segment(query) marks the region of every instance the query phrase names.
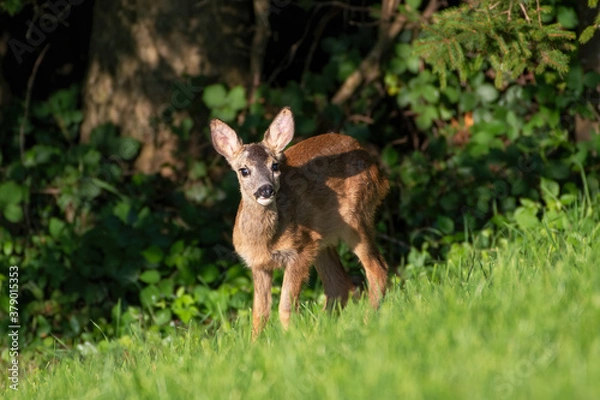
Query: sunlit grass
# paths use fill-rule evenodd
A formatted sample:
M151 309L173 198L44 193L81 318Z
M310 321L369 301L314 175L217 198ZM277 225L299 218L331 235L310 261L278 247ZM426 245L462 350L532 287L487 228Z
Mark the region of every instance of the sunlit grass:
M543 225L526 233L510 228L494 249L475 251L469 246L454 249L447 262L435 266L428 272L415 270L402 285L396 280L379 312L371 311L365 301L351 304L342 312L331 315L321 312L319 304L305 304L289 332L282 331L275 316L257 343L251 343L249 319L245 317L211 336L194 326L176 336L164 339L150 335L135 335L89 348L86 356L76 353L21 377L18 393L11 393L11 398L40 399L327 399L465 398L470 399L595 398L600 391L600 312L600 230L597 218L576 210L569 214L566 228L558 230Z

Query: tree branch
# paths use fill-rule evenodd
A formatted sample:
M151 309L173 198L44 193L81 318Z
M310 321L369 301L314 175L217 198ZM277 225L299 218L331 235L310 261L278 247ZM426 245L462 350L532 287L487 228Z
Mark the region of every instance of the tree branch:
M33 88L38 69L44 57L50 46L51 45L47 44L38 56L33 67L32 72L28 80L26 96L25 99L24 112L20 126L19 133L19 142L21 162L25 162L25 157L24 153L25 151L25 127L28 120L30 106L31 100L31 96Z
M21 162L25 163L25 128L28 120L31 101L31 97L36 76L39 68L51 44L46 44L45 46L38 56L34 64L31 75L28 80L26 96L25 98L24 111L19 130L19 146ZM29 214L28 202L23 205L26 227L31 228L31 222Z
M380 17L378 39L376 44L359 66L345 81L332 99L332 103L336 105L341 105L349 99L363 82L369 83L376 79L380 74L380 63L382 55L386 52L393 40L402 30L408 21L406 16L398 13L394 16L398 6L398 0L383 0L381 18ZM438 8L439 4L439 0L430 0L428 5L421 16L427 20Z
M303 72L301 76L302 81L301 85L304 86L305 82L305 78L312 62L315 53L317 49L320 44L320 39L325 31L325 29L332 18L333 19L337 14L337 9L336 11L329 13L321 19L318 26L314 29L313 34L312 42L309 50L305 59Z

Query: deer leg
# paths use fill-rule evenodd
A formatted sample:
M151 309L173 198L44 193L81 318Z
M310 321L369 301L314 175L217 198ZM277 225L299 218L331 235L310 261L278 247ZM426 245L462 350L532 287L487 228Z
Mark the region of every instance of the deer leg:
M388 266L376 247L374 240L374 231L363 224L363 229L359 232L357 236L352 238L348 243L361 262L365 270L369 288L369 296L371 304L374 308L378 307L386 291L388 275Z
M327 247L319 252L315 261L315 267L319 276L323 282L326 299L325 309L332 311L338 303L343 307L346 305L349 295L354 289L352 282L345 270L340 260L336 250L332 247Z
M312 262L301 258L295 262L288 264L285 270L279 307L279 316L284 329L287 330L289 323L292 310L297 311L299 304L299 296L303 282L305 282L309 275L309 269Z
M272 301L271 291L272 281L272 272L268 270L257 268L252 270L254 286L254 295L252 315L253 317L253 339L257 336L264 327L269 318Z

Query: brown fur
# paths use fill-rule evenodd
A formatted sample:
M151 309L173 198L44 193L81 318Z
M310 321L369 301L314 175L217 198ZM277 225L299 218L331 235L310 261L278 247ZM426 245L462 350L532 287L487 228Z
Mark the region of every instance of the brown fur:
M340 240L344 240L358 257L365 269L369 287L369 296L372 306L377 308L386 290L388 267L375 245L374 213L389 189L389 184L367 152L356 140L348 136L330 133L307 139L282 152L293 136L293 119L290 109L284 108L274 120L261 143L244 145L231 128L216 119L211 124L211 132L215 149L225 157L235 171L245 167L250 173L245 177L238 171L242 196L237 214L233 234L234 248L252 270L254 285L253 331L255 335L262 329L270 314L272 271L277 268L285 268L279 311L283 327L288 328L291 311L298 306L298 299L302 284L308 278L310 266L314 264L324 285L328 309L338 302L344 305L354 287L342 265L335 249ZM266 205L258 203L257 190L264 185L271 185L276 191L274 201ZM272 163L279 163L279 171L272 171Z

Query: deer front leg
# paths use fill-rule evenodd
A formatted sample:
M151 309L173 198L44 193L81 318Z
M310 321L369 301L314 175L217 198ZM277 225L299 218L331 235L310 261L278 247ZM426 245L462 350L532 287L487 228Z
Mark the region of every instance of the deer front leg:
M296 262L288 266L285 271L283 280L282 289L279 307L279 312L280 320L284 329L288 330L292 309L297 312L299 303L299 295L303 282L307 280L311 263L305 261L303 262Z
M252 323L253 327L253 338L256 338L267 322L269 318L272 301L271 291L272 281L272 271L259 268L254 268L252 272L254 287L254 294L252 315L253 319Z

